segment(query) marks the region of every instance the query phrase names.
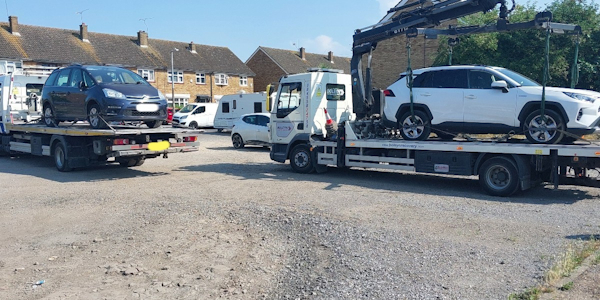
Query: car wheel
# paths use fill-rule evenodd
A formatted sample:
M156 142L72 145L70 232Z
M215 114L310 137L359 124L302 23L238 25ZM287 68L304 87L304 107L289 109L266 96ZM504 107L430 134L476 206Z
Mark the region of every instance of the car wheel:
M59 141L54 145L53 154L55 165L58 171L62 172L66 172L71 171L71 167L69 166L67 152L66 153L66 148L62 142Z
M310 148L306 145L302 144L294 147L291 152L290 161L291 166L296 172L301 173L309 173L313 172L315 168L311 157Z
M130 158L125 158L118 160L119 164L123 167L127 167L142 166L145 161L145 157L132 157Z
M558 144L564 136L564 132L566 127L562 117L553 110L547 109L545 112L545 121L541 115L541 110L536 110L528 115L523 125L523 130L527 138L531 143L540 144Z
M518 191L519 185L519 178L517 168L511 160L505 157L494 157L484 162L480 168L479 173L479 181L480 185L487 193L491 195L504 197L509 196Z
M57 125L56 117L51 105L49 104L45 104L47 105L44 105L42 118L45 125L49 127L56 127Z
M91 127L95 129L102 129L107 127L107 125L103 119L100 114L100 109L99 105L95 104L92 104L88 109L88 121Z
M243 140L241 136L242 135L236 134L235 133L232 137L232 139L233 147L237 149L243 148L245 145Z
M193 122L189 124L189 127L193 129L198 129L199 127L197 123L195 122Z
M410 111L403 114L398 123L398 128L400 129L400 133L403 139L408 140L426 140L429 136L431 132L430 121L429 117L423 112L415 109L414 114L414 119L410 112Z
M158 128L162 126L162 121L146 121L144 122L148 128Z

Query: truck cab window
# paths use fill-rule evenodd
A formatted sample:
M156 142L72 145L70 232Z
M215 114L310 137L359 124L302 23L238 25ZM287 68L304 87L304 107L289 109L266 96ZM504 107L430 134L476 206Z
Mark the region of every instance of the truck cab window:
M302 83L298 82L292 83L286 83L282 84L280 94L278 95L277 110L277 117L282 118L288 115L299 107L301 100L302 87Z

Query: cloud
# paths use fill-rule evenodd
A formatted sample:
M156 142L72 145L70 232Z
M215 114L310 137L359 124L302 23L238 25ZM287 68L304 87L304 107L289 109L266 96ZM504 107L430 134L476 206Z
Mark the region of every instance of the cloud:
M320 35L313 39L307 39L303 40L299 46L305 48L307 52L313 53L326 54L330 51L333 51L335 56L345 56L347 57L351 55L351 44L345 45L339 42L335 41L330 37L326 35Z

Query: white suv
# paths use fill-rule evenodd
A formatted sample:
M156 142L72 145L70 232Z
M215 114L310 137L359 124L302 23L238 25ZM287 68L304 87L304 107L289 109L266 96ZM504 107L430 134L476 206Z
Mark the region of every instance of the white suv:
M483 66L445 66L420 69L413 71L413 114L410 109L410 97L406 74L402 74L399 80L392 84L385 93L384 120L389 125L400 129L402 137L409 140L426 140L432 131L442 138L452 138L451 133L500 134L512 132L525 135L530 142L550 144L572 142L572 137L564 135L565 131L578 136L595 132L600 121L600 93L586 90L551 87L546 87L545 119L541 115L542 86L529 78L505 68Z

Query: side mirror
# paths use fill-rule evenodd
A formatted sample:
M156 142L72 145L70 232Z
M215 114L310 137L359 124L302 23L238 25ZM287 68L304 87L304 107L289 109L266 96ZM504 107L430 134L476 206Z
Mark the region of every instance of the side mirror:
M83 90L87 88L87 87L84 81L79 81L78 85L79 89Z
M507 82L503 80L498 80L500 81L493 81L491 85L492 89L501 89L503 93L508 93L509 91Z

